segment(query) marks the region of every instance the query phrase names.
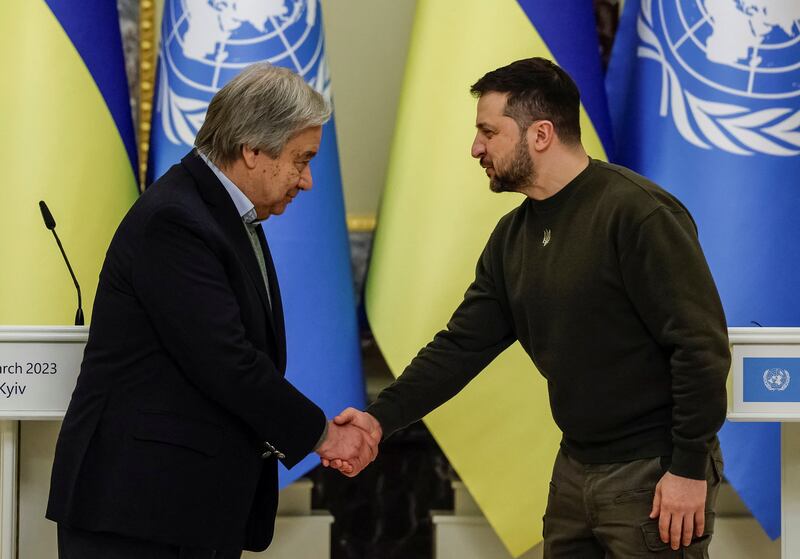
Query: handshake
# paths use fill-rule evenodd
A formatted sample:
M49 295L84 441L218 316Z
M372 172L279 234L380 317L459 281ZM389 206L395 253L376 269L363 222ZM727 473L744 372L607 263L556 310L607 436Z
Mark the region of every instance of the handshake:
M377 457L378 447L382 437L382 429L379 423L372 415L352 408L347 408L329 423L326 437L315 451L320 457L322 464L326 467L332 467L349 477L353 477L359 473Z

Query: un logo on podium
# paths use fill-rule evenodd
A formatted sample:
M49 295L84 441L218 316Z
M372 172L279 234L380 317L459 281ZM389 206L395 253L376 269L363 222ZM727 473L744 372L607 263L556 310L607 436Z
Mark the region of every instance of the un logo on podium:
M640 39L639 56L657 61L662 65L662 87L659 114L665 117L670 115L682 137L696 146L706 149L720 149L736 155L764 154L778 156L794 156L800 154L800 5L797 0L643 0L636 28Z
M789 371L785 369L777 368L770 368L765 370L762 377L764 385L769 391L783 391L788 388L791 378Z
M287 67L304 77L309 84L325 96L330 98L330 74L325 60L322 29L318 0L241 0L237 2L218 0L168 0L164 12L161 47L159 56L160 68L157 107L165 135L174 144L192 146L197 132L203 121L210 100L216 92L245 67L255 62L264 62Z

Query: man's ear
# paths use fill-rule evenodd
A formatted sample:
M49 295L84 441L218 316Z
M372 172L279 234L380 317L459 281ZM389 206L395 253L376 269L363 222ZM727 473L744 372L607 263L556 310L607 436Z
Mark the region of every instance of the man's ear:
M241 145L241 156L244 163L247 168L251 170L256 167L256 159L260 152L259 148L252 148L246 145Z
M531 124L527 131L527 137L528 143L535 151L539 152L547 150L555 139L555 133L553 123L548 120L537 120Z

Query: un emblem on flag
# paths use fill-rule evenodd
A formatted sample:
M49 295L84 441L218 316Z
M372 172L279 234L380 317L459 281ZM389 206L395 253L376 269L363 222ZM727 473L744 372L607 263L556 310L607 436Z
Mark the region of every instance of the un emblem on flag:
M789 371L785 369L775 368L771 368L764 371L763 376L763 382L768 391L783 391L788 388L791 378Z
M800 155L800 3L796 0L643 0L636 28L640 39L639 56L659 62L663 68L660 116L671 115L677 129L686 141L705 149L719 149L738 155L764 154L778 156Z
M157 108L165 136L174 144L192 146L197 132L204 119L208 104L215 93L246 66L255 62L264 62L287 67L304 77L309 84L325 96L330 98L330 76L324 53L323 36L318 0L242 0L235 2L220 0L167 0L162 27L162 43L159 54L159 75Z

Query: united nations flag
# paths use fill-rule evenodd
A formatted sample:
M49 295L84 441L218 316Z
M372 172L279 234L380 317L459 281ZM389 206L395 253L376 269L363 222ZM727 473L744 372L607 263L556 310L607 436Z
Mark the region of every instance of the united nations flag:
M243 68L257 61L288 67L305 78L308 83L330 100L330 76L325 56L321 8L318 0L241 0L237 2L198 0L165 0L148 168L148 183L161 175L191 148L212 96ZM329 418L348 406L364 407L364 394L352 280L334 121L325 124L319 153L311 163L315 186L312 195L296 198L289 212L278 220L269 220L263 225L275 260L284 303L289 360L287 379L324 409ZM281 470L281 485L285 485L319 462L313 454L290 471Z
M158 80L152 150L148 172L150 182L162 174L193 145L195 136L203 121L209 101L220 88L249 64L263 61L290 68L304 77L314 87L330 100L330 80L324 54L322 29L318 3L312 0L245 2L232 3L197 0L180 1L172 0L165 3L162 32L163 38L159 55Z
M651 98L658 101L658 115L670 119L683 140L699 148L746 156L760 154L786 157L800 155L800 115L797 111L800 86L800 4L790 5L789 0L761 0L746 2L731 0L708 0L701 2L682 0L657 0L656 5L651 1L644 1L636 23L639 58L653 61L663 76L652 85L660 85L661 92Z
M800 326L800 294L794 278L800 270L800 191L797 186L800 167L800 4L796 0L627 0L606 79L615 143L612 159L654 179L684 202L697 222L700 239L715 278L730 326ZM727 476L771 537L779 535L780 502L779 477L779 428L775 425L727 425L721 433ZM764 479L754 480L747 472L758 472Z

